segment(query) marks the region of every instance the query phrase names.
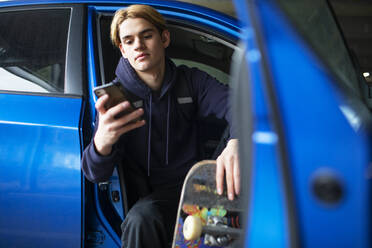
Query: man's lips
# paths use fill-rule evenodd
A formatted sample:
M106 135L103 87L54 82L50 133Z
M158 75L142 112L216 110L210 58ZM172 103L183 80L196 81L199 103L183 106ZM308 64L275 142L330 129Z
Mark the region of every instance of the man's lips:
M136 59L134 60L139 60L143 59L149 55L146 53L142 53L134 58Z

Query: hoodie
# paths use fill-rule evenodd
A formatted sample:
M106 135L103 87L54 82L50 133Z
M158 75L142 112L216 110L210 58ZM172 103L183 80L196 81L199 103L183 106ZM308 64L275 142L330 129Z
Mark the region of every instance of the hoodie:
M116 69L116 79L129 91L141 100L140 104L144 110L145 125L122 135L118 141L113 147L111 154L107 156L102 156L98 154L93 143L93 139L84 151L82 159L82 169L87 179L93 182L107 181L112 174L115 165L119 164L124 159L133 163L123 164L123 166L138 166L146 176L151 187L155 189L182 182L191 166L198 161L198 119L212 115L220 119L225 119L230 125L230 137L235 136L231 123L228 98L229 92L228 87L219 82L214 78L202 71L182 65L177 67L170 59L166 57L165 75L160 92L153 92L138 76L127 59L121 58ZM185 77L192 99L181 99L177 96L175 85L180 82L180 77ZM96 128L99 123L96 119Z

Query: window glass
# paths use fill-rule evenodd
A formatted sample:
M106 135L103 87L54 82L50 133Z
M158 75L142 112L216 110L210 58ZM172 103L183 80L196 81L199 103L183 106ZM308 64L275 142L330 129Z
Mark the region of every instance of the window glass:
M64 93L64 85L65 63L70 10L66 9L44 10L37 10L17 11L0 13L0 90L35 92L43 92Z
M199 68L201 70L206 72L210 75L213 75L216 79L222 83L227 84L229 83L229 75L220 70L205 64L199 63L194 61L181 59L172 59L172 60L177 66L180 65L185 65L192 68L193 67Z
M360 82L354 66L337 25L327 4L327 1L319 0L308 1L302 0L280 0L278 1L290 18L308 41L333 72L339 78L341 83L351 92L361 97L360 86Z

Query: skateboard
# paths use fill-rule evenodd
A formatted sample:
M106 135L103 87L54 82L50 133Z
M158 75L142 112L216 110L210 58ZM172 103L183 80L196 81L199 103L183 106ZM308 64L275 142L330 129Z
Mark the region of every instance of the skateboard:
M172 248L198 248L221 247L232 247L239 239L243 233L240 223L242 212L240 200L237 195L233 201L228 200L226 192L226 184L224 187L224 195L217 195L215 178L216 168L216 161L212 160L206 160L197 163L189 171L184 182L177 215L177 220L174 233Z

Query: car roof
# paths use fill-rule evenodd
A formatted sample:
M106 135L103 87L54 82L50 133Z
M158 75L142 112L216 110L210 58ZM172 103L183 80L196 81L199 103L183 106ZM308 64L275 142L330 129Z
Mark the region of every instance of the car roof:
M183 11L187 9L192 11L194 13L199 13L203 15L212 16L216 17L223 22L232 23L236 26L240 26L239 22L236 17L233 2L232 0L219 0L217 5L216 3L207 5L208 0L154 0L150 1L136 0L126 0L125 2L122 0L72 0L27 0L29 1L21 0L0 0L0 8L9 7L25 6L46 5L51 4L55 5L62 4L85 4L89 5L112 6L125 6L133 4L148 4L152 6L161 8L164 7L171 7Z
M29 1L21 0L0 0L0 7L17 6L33 5L46 4L63 4L67 3L72 4L80 3L89 4L115 5L145 4L156 6L178 6L180 7L193 5L196 7L206 7L209 9L213 9L221 13L234 17L236 16L235 14L234 5L232 0L219 0L218 2L210 4L210 1L204 0L155 0L151 1L131 0L126 0L124 3L123 0L106 0L108 1L100 0L38 0L27 0Z

